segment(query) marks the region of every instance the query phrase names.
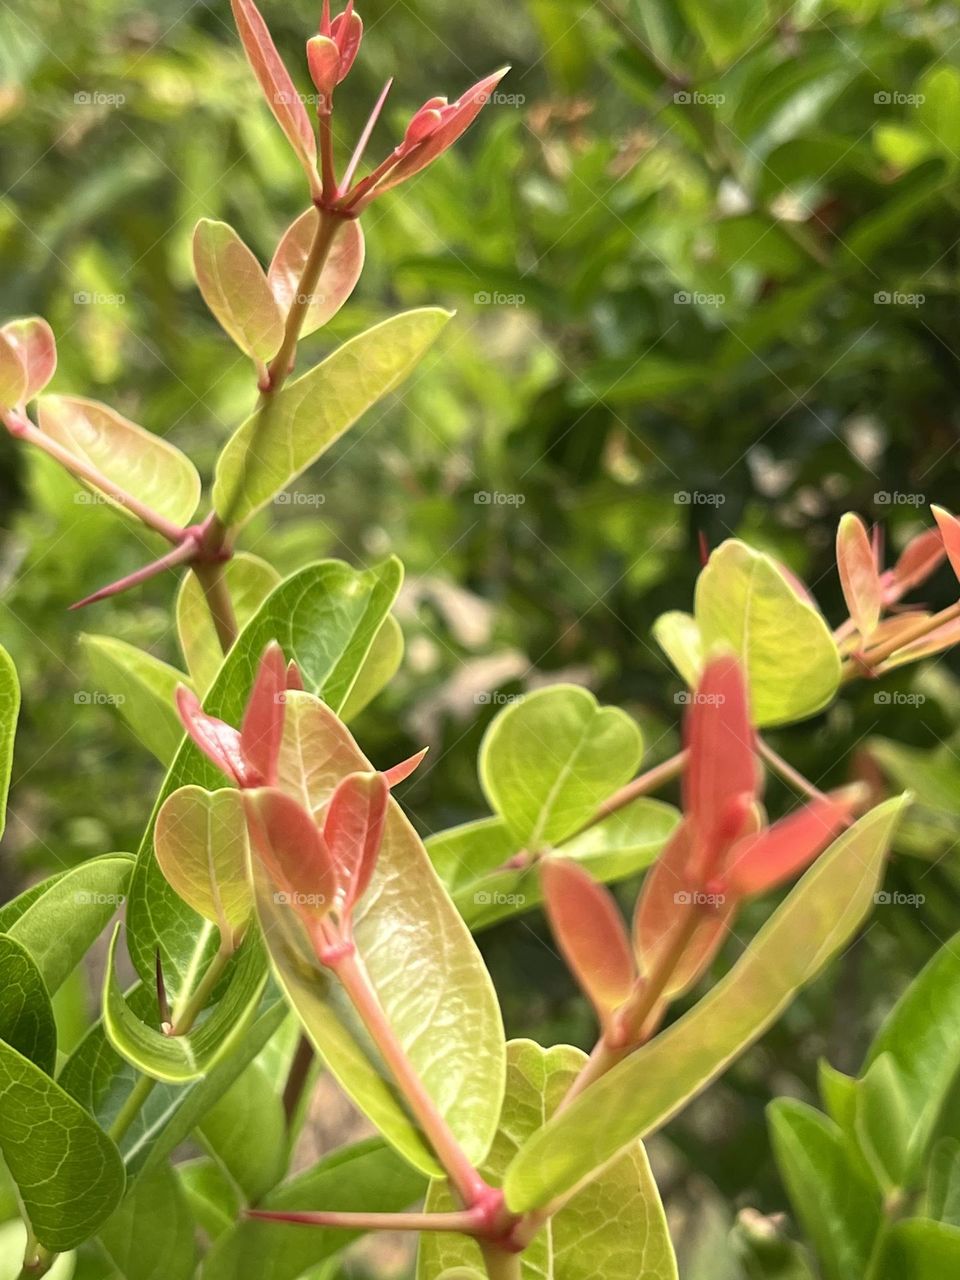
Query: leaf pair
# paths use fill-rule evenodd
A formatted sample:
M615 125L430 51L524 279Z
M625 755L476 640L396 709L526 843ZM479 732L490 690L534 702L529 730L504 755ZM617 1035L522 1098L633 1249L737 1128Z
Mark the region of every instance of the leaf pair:
M223 222L201 219L194 230L193 256L196 279L207 306L240 350L263 366L276 355L283 341L287 314L299 296L299 286L319 226L320 213L313 207L299 216L283 234L267 273L233 228ZM358 222L345 220L339 227L319 279L309 298L301 301L304 312L300 334L305 337L324 325L334 316L352 292L362 270L365 246Z

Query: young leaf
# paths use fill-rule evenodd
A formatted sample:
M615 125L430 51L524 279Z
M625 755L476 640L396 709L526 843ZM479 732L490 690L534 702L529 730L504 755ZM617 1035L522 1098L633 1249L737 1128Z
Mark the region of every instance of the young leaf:
M829 842L851 819L850 805L827 796L813 800L774 824L755 834L746 836L733 847L725 879L730 891L739 895L763 894L802 871Z
M599 804L633 776L642 756L642 738L634 721L618 708L599 706L591 693L574 685L556 685L537 691L500 712L487 730L480 750L479 767L481 783L491 807L503 817L519 847L535 851L573 834L593 816Z
M20 405L25 400L28 382L26 371L13 342L0 329L0 406L13 407Z
M58 1252L72 1249L90 1237L120 1202L124 1188L124 1169L116 1147L83 1108L37 1066L8 1045L0 1041L0 1153L15 1184L37 1240L47 1249Z
M164 765L169 765L183 738L183 729L175 708L174 696L177 685L186 681L184 674L150 654L114 637L88 634L80 635L79 640L85 652L91 676L102 692L108 692L114 705L140 742Z
M39 892L29 897L22 911L0 920L0 926L27 950L37 964L49 993L53 996L124 901L127 884L133 869L133 861L129 854L111 854L92 859L45 883ZM22 898L9 906L15 908Z
M0 337L11 347L18 358L23 369L25 386L22 400L29 401L40 393L54 375L57 363L56 341L49 324L40 317L34 316L8 322L0 328Z
M692 615L678 611L670 611L658 617L652 626L652 635L689 688L693 688L697 683L703 663L703 644L697 621Z
M207 711L236 725L241 721L250 689L251 676L266 646L274 640L299 665L306 687L319 693L334 709L340 707L351 691L377 633L396 598L402 578L400 562L392 559L361 573L340 561L324 561L299 570L271 593L233 647L205 701ZM213 929L193 912L168 885L154 857L152 822L140 847L128 911L128 944L132 958L143 980L152 984L157 950L161 951L164 972L171 994L176 995L187 975L201 971L214 945ZM179 786L194 784L214 790L222 786L223 778L191 742L184 742L167 775L156 809Z
M496 996L476 946L437 879L418 836L395 801L390 801L374 877L353 918L356 943L385 1012L427 1089L471 1160L483 1159L495 1129L502 1096L504 1065L503 1031ZM424 1172L436 1173L436 1162L379 1060L371 1057L369 1043L333 979L318 967L298 917L281 899L257 859L252 859L258 912L276 977L326 1064L348 1094L398 1150ZM337 783L347 774L372 770L346 728L323 702L308 693L288 693L279 785L315 814L327 803Z
M267 970L260 941L254 934L248 938L237 957L226 990L210 1014L188 1034L168 1035L159 1030L159 1017L154 1009L151 1021L144 1021L125 998L116 973L117 949L121 927L118 923L109 952L102 997L104 1030L112 1047L138 1070L154 1079L177 1084L208 1076L218 1063L229 1057L243 1039L255 1017L267 980Z
M226 333L246 356L265 364L276 354L283 340L284 318L263 269L253 253L227 223L203 218L197 222L193 239L193 257L196 280L205 302Z
M157 860L165 878L181 898L206 919L217 926L222 937L231 937L245 925L254 909L247 877L248 843L246 821L240 792L227 787L212 793L198 786L185 786L167 797L157 816L154 843Z
M521 1257L522 1280L585 1280L602 1276L604 1280L677 1280L677 1268L663 1209L642 1143L636 1142L553 1216ZM587 1058L579 1049L561 1045L547 1050L528 1040L515 1040L508 1045L507 1091L498 1132L482 1172L491 1184L499 1187L515 1151L527 1142L553 1113ZM477 1266L484 1275L479 1247L467 1237L448 1234L422 1234L416 1280L439 1280L447 1268ZM459 1207L445 1182L432 1182L425 1207L428 1212L444 1212Z
M257 1203L284 1177L290 1152L281 1095L259 1064L254 1061L201 1120L198 1131L203 1144L243 1193L248 1203Z
M245 52L269 107L288 139L310 181L312 194L317 195L320 191L316 170L317 152L314 128L305 106L280 58L263 18L253 0L231 0L231 6Z
M124 1280L192 1280L196 1263L195 1226L190 1207L172 1168L168 1165L158 1167L142 1178L98 1232L98 1238L110 1260Z
M601 1021L628 998L635 982L636 972L631 945L616 900L575 863L567 859L548 858L543 860L540 867L546 908L554 938L574 976L593 1004Z
M201 489L200 477L191 461L167 441L130 421L106 405L79 397L47 395L38 400L38 417L40 428L75 456L97 468L106 478L135 496L165 518L179 525L187 524L197 508ZM127 510L104 497L119 510Z
M879 621L882 606L883 590L874 549L869 535L861 519L851 512L841 518L837 532L836 555L842 590L850 615L862 639L869 640Z
M323 833L343 899L343 910L347 911L366 893L380 850L389 795L388 780L380 773L351 773L339 782L333 792L325 813Z
M960 579L960 520L940 506L932 505L931 510L936 520L946 555L956 576Z
M0 646L0 836L2 836L5 826L7 800L12 764L15 735L20 704L20 689L15 667L6 650Z
M824 1058L818 1062L818 1084L820 1095L828 1115L844 1133L852 1136L854 1131L857 1087L857 1081L833 1067Z
M209 690L223 661L223 654L202 588L195 574L191 570L183 578L176 600L176 617L179 642L194 686L202 698ZM264 560L245 552L237 552L224 566L225 585L230 596L238 629L243 629L270 593L280 583L280 574Z
M840 661L837 648L822 616L795 591L771 558L731 538L713 552L696 585L695 614L705 654L718 644L728 647L740 658L747 675L753 722L761 727L787 723L813 715L827 705L836 693L840 678Z
M518 1213L535 1207L570 1189L633 1140L654 1131L711 1082L780 1015L802 985L810 981L848 940L870 910L894 828L906 801L901 796L875 808L841 836L811 868L769 920L729 973L687 1014L596 1082L518 1152L505 1182L508 1204Z
M307 336L329 322L352 293L361 273L364 261L364 240L359 221L355 219L343 222L337 232L318 281L305 312L301 336ZM310 208L298 217L288 228L279 243L268 271L269 285L280 308L287 313L295 298L315 235L320 214L316 208Z
M254 865L262 865L274 889L275 905L300 911L312 920L319 920L331 910L335 903L338 884L337 871L329 849L310 811L292 796L277 788L262 788L244 793L244 805L249 824Z
M779 1099L767 1109L776 1160L798 1220L813 1243L826 1280L862 1280L881 1222L880 1194L850 1158L840 1129L813 1108L793 1099Z
M350 340L317 366L283 388L268 415L253 414L229 439L217 462L213 494L214 510L234 528L244 524L323 454L367 409L395 389L419 362L451 315L435 307L401 313Z
M57 1032L52 1004L39 970L26 949L11 937L0 934L0 974L4 975L0 989L0 1039L32 1062L48 1075L52 1075L56 1064Z
M361 1202L367 1212L402 1212L424 1195L424 1178L379 1140L373 1139L337 1151L267 1195L257 1207L267 1210L284 1211L311 1210L321 1207L335 1211L352 1211ZM204 1264L203 1280L298 1280L314 1267L347 1247L359 1234L338 1229L302 1229L281 1223L249 1219L240 1221L214 1245Z

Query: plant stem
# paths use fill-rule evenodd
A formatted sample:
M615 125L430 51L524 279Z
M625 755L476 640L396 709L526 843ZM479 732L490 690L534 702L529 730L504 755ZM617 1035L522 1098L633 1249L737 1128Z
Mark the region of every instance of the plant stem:
M826 800L825 794L785 760L757 734L756 739L758 753L767 763L800 793L816 800Z
M157 1082L154 1078L146 1075L141 1075L112 1123L107 1130L108 1135L115 1143L119 1143L126 1134Z
M193 571L203 590L205 601L216 631L219 643L225 656L236 640L239 630L225 576L225 562L198 562L193 565Z
M643 773L621 788L600 805L594 814L580 830L585 831L629 804L635 799L658 789L681 774L685 766L688 754L687 750L683 750Z
M25 1250L23 1266L19 1274L18 1280L36 1280L49 1272L58 1255L49 1251L37 1241L28 1226L28 1238Z
M332 967L382 1056L423 1131L465 1205L470 1208L488 1189L487 1185L467 1157L433 1100L386 1017L370 978L360 957L353 951L336 961Z
M481 1241L480 1245L487 1273L489 1280L521 1280L522 1272L522 1266L520 1254L507 1251Z
M960 616L960 600L952 605L931 616L919 620L915 626L893 637L888 641L845 661L842 670L842 679L846 682L864 673L864 666L871 671L894 653L923 638L940 627Z
M326 1211L272 1212L248 1210L246 1216L257 1220L368 1231L436 1231L475 1235L483 1225L480 1216L472 1210L437 1213L391 1213Z

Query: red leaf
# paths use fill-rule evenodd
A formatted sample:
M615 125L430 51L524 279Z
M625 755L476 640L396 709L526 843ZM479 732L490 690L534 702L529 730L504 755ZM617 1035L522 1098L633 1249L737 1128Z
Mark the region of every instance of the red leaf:
M179 714L186 731L206 757L218 768L240 786L250 781L246 762L242 753L239 732L233 727L205 712L197 696L192 690L181 684L176 689L176 703Z
M287 670L283 653L277 642L270 642L261 657L256 678L248 700L240 732L241 751L250 771L258 776L260 783L272 786L276 781L277 760L283 731L284 709L284 694L286 690Z
M960 578L960 520L942 507L932 505L931 510L937 522L944 549L955 574Z
M316 141L311 120L287 70L278 53L265 23L253 0L230 0L239 34L249 62L260 85L269 107L283 130L309 177L313 195L320 195L320 183L316 170L317 154Z
M853 513L846 513L839 523L836 541L836 558L844 598L852 620L864 641L870 638L876 629L880 616L883 592L875 551L863 522Z
M340 52L340 62L338 83L342 81L350 71L358 52L363 33L363 23L359 15L354 12L352 0L349 0L346 9L332 21L330 33Z
M381 844L390 788L383 774L358 772L343 778L335 788L326 811L323 828L323 836L335 868L344 912L348 912L365 891L374 871Z
M325 916L335 903L337 888L336 872L327 846L311 815L295 799L272 787L244 792L244 803L253 849L279 892L288 899L287 904L306 917L316 919Z
M341 56L338 46L332 38L322 35L316 35L307 40L306 49L308 66L312 80L320 96L320 108L327 111L331 110L333 90L340 78Z
M757 834L745 838L734 845L724 879L729 889L735 896L750 896L764 893L794 876L816 858L849 822L852 816L850 801L824 797L813 802Z
M430 748L426 747L415 754L384 771L384 775L390 788L392 788L408 778L419 766Z
M591 1001L602 1021L629 997L637 975L627 931L614 898L605 888L594 881L582 867L567 859L545 858L540 864L545 906L555 940L577 982Z
M938 567L945 555L943 541L937 529L925 529L910 540L902 552L893 569L884 575L884 603L892 603L927 579Z

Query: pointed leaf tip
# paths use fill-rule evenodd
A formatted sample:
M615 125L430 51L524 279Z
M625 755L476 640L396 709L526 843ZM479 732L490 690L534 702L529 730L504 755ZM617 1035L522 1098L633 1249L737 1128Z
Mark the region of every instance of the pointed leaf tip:
M861 637L865 640L871 636L879 623L883 597L883 588L879 570L876 548L861 519L855 513L846 513L839 523L836 542L836 555L842 590L850 615Z

